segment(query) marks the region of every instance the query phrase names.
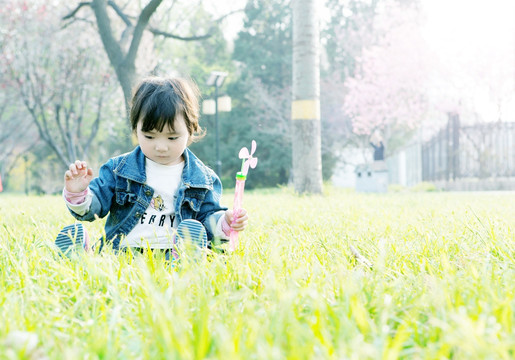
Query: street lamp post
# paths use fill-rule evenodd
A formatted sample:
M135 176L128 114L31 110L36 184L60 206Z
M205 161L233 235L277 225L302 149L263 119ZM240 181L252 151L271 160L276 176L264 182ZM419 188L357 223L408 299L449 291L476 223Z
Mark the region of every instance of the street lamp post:
M225 72L216 71L212 71L206 83L206 85L215 87L214 111L215 119L216 150L216 172L218 176L221 176L221 171L222 163L220 157L220 145L219 122L218 115L219 111L230 111L230 104L229 108L219 109L219 88L223 85L224 81L228 74ZM207 110L208 107L204 106L204 113L209 114L213 114L209 111L213 110ZM206 100L205 103L208 101L210 100Z
M220 156L220 149L219 138L220 140L219 132L220 124L219 126L218 111L218 92L219 86L217 85L217 81L215 81L215 122L216 144L216 171L219 177L221 176L221 166L222 164Z

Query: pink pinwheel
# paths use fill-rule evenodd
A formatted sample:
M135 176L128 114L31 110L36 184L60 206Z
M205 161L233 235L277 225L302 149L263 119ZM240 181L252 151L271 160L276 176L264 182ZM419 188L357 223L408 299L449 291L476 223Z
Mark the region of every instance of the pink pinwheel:
M243 196L245 184L246 176L248 172L249 168L256 168L258 159L253 156L257 146L255 141L253 139L252 142L251 150L250 155L248 149L245 147L242 148L239 153L239 158L243 160L242 165L241 171L236 174L235 196L233 206L233 214L237 215L242 207L243 201ZM233 251L236 249L238 242L238 231L234 230L231 228L230 232L229 247L229 251Z
M252 140L251 149L250 155L248 149L245 147L242 148L239 153L239 159L243 159L241 173L242 175L246 176L248 172L249 168L249 167L253 169L257 166L258 159L256 157L252 157L256 149L257 145L255 141L256 140Z

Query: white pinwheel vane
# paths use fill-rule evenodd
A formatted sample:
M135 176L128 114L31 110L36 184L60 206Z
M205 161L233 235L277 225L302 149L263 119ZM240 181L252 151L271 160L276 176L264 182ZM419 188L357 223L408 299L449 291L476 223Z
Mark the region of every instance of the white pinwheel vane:
M249 150L245 147L242 148L239 153L239 159L243 159L241 173L242 175L246 176L248 172L249 168L249 167L253 169L257 166L258 158L253 156L253 155L256 150L257 145L255 140L252 140L251 149L250 153L249 154Z

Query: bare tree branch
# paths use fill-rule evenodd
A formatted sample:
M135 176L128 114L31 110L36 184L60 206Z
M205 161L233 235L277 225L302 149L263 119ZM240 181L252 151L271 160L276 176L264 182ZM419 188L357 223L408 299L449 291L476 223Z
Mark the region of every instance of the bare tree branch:
M86 158L87 154L89 151L90 146L93 140L96 136L98 132L101 118L102 106L104 97L100 96L98 99L97 115L95 120L91 127L91 132L89 137L86 142L84 147L83 148L83 157Z
M31 114L34 121L32 121L36 124L38 131L38 132L48 146L57 154L59 159L65 165L63 166L67 166L69 165L63 153L62 152L54 143L48 136L48 129L46 132L43 128L38 120L38 116L35 112L34 108L31 108L28 103L27 105L26 99L23 99L27 108Z
M122 20L128 27L132 27L133 25L129 18L115 2L111 0L110 0L106 3L113 8L113 9L119 16Z
M6 133L0 136L0 144L1 144L7 139L11 137L13 135L10 133Z
M81 144L85 141L91 142L98 133L101 111L96 109L97 103L101 106L105 103L96 99L103 96L103 92L110 84L101 78L108 69L104 67L105 57L100 57L94 51L99 47L88 41L78 44L68 31L59 31L59 23L28 16L19 26L19 32L14 34L4 46L8 54L13 54L12 61L2 63L6 68L5 74L12 78L12 90L16 92L16 104L11 102L14 114L19 118L17 106L18 102L24 105L27 112L25 116L34 126L30 134L34 139L41 139L58 160L65 168L82 153ZM105 6L106 0L98 0L89 2L83 1L64 18L73 19L83 6L92 6L97 2ZM88 124L87 136L81 136L81 129ZM1 94L0 99L0 111L5 96ZM17 141L13 135L8 139L9 143ZM91 88L95 89L92 97L87 94ZM18 143L14 153L16 154L21 148ZM90 124L94 125L91 132L89 128ZM81 114L77 120L77 112ZM28 33L32 36L23 36ZM0 136L4 135L3 130Z
M183 36L173 34L169 32L163 31L153 27L149 27L148 29L152 34L166 37L167 38L171 38L184 41L192 41L203 40L209 38L214 35L212 33L215 27L215 24L219 24L226 18L231 15L245 10L243 9L239 9L230 12L214 20L212 25L206 34L201 35Z
M148 29L152 34L166 37L167 38L171 38L184 41L190 41L203 40L208 38L212 36L212 34L207 34L196 36L182 36L176 35L160 30L156 29L152 27L148 27L150 28Z
M68 129L69 125L65 123L65 127L63 127L61 119L61 103L56 103L54 107L55 111L55 120L58 126L60 136L65 145L68 152L69 154L70 150L70 145L68 141L67 142L68 134ZM42 117L45 122L45 130L46 128L46 116L44 115L44 110L42 106L41 112L43 113Z
M241 12L245 11L245 8L240 9L234 10L223 15L217 19L214 20L213 24L217 24L221 23L224 19L231 15Z
M115 70L122 62L124 57L123 52L120 46L113 36L110 20L107 13L106 5L105 1L101 0L94 0L91 5L92 9L93 8L99 29L99 33L103 44L107 54L110 61L115 67Z
M142 11L139 17L134 31L132 40L126 59L126 63L133 64L135 61L136 57L142 37L144 31L148 23L150 18L160 4L161 4L162 0L151 0L145 7Z
M177 19L175 22L174 29L170 31L172 31L173 32L182 27L183 27L183 24L187 22L190 17L194 14L196 8L202 4L202 0L198 0L200 1L196 1L194 5L192 0L191 2L191 6L189 7L189 11L184 10L184 16L180 17L183 19Z
M92 4L92 3L87 1L83 1L78 4L77 7L68 14L63 17L62 20L67 20L73 18L78 11L84 6L91 6Z
M4 141L12 136L12 134L8 132L3 132L5 133L0 134L0 143L1 145ZM5 109L7 106L7 102L8 104L7 98L5 98L3 103L1 107L0 108L0 119L2 119L4 114Z
M62 19L68 19L77 13L78 9L83 6L89 5L93 10L98 30L104 49L117 76L118 82L123 91L126 108L128 114L130 97L136 74L136 59L144 31L149 30L152 34L184 41L191 41L207 39L211 36L210 32L215 28L214 24L220 23L224 19L230 15L243 10L243 9L232 11L215 20L206 34L189 36L184 36L161 30L149 26L150 19L160 5L162 4L163 0L148 0L147 4L140 13L135 26L133 25L134 21L132 17L126 14L123 7L118 6L115 0L92 0L89 2L81 2L78 7ZM126 25L126 29L122 32L120 40L116 40L112 29L111 20L107 11L107 6L111 7ZM125 47L124 45L130 38L130 44L127 52L124 51ZM169 0L170 10L176 2ZM125 7L129 2L128 0Z
M65 29L76 21L78 22L81 21L93 26L95 25L95 22L90 20L86 18L76 17L74 17L73 20L63 24L61 27L61 31Z

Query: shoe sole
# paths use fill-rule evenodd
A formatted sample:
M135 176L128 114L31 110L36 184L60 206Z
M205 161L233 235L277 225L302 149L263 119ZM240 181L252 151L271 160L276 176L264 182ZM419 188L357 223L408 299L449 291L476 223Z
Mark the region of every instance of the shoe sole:
M207 248L208 244L207 233L205 227L198 221L190 219L182 220L177 229L177 234L180 239L185 242L190 242L200 248Z
M62 253L66 255L70 250L72 248L84 248L84 230L82 224L73 224L75 225L70 225L63 228L58 235L55 241L55 245L59 248Z

